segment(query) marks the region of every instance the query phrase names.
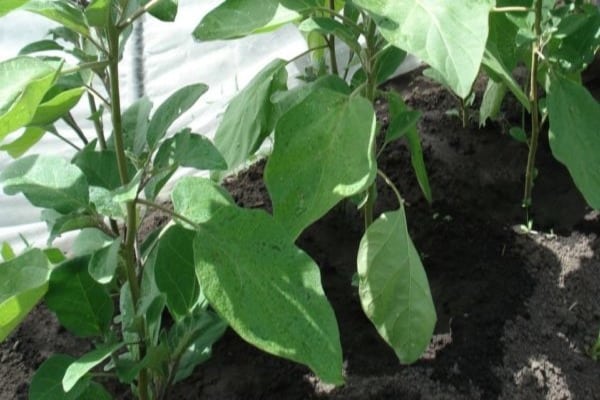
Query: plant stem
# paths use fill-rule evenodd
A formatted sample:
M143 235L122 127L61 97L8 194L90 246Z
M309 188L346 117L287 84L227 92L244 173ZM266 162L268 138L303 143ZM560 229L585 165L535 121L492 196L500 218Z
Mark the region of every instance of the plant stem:
M120 97L119 78L119 30L113 25L109 25L108 29L109 59L110 97L111 95L113 132L119 175L122 185L126 185L129 181L123 137ZM140 296L140 288L136 271L136 259L135 248L137 215L135 201L130 201L126 203L127 213L127 220L124 249L125 267L127 278L130 288L135 312ZM149 400L147 369L143 368L138 375L138 388L140 400ZM145 321L142 322L138 333L142 342L146 342ZM144 355L144 345L139 345L140 360Z
M117 24L117 28L119 31L122 30L149 11L160 2L163 0L151 0L143 6L138 9L129 17L123 21L122 21Z
M527 209L531 206L532 198L533 183L535 176L535 160L538 144L540 130L539 107L539 101L537 87L537 76L539 61L538 48L541 38L542 0L535 0L535 14L534 31L536 39L532 45L531 56L530 91L531 113L531 136L526 171L524 195L523 202L523 206Z
M69 112L62 118L65 123L70 126L81 140L85 147L89 142L85 136L84 132L81 129L77 124L74 118L73 117L71 112Z
M494 12L502 12L506 13L515 12L528 12L532 11L531 9L527 7L512 6L509 6L505 7L493 7L491 11Z
M339 75L338 65L337 60L335 40L335 34L330 34L327 41L329 48L330 56L331 68L332 74ZM335 12L335 0L329 0L329 8ZM332 20L335 16L331 16Z
M78 72L85 69L96 68L105 68L109 62L105 61L98 61L94 62L82 63L75 66L74 67L61 70L61 75L67 75L69 74Z
M388 176L382 171L378 169L377 173L393 191L398 199L399 205L401 208L404 203L404 201L399 191Z
M323 45L312 48L311 48L299 54L291 59L286 61L286 64L290 64L307 55L314 51L327 48L329 46L327 45Z
M95 100L92 94L88 92L87 95L89 105L92 115L92 119L96 133L97 139L98 137L99 145L101 150L107 150L107 145L102 124L101 118L98 114L97 115L98 111Z
M49 132L72 147L77 151L80 151L81 149L71 141L62 135L57 132L57 131L50 129Z

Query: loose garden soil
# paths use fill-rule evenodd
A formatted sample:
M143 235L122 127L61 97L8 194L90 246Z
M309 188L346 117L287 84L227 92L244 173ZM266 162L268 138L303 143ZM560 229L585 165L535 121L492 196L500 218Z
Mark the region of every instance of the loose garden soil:
M425 203L411 168L409 152L402 142L387 147L379 166L392 178L405 198L410 232L427 270L438 317L433 341L420 361L410 366L400 365L391 349L381 340L361 309L356 289L351 283L361 231L361 218L350 203L341 204L305 232L297 242L320 265L324 287L337 315L344 353L346 385L337 389L319 382L307 368L257 351L229 330L213 349L213 357L173 390L168 399L246 400L257 399L553 399L600 399L600 364L585 354L600 330L600 214L588 208L563 166L552 158L546 138L541 144L537 162L539 173L534 190L532 216L535 232L523 233L519 226L527 218L520 207L527 148L506 134L506 123L490 123L480 130L474 121L464 129L457 118L445 113L458 105L449 93L421 76L403 77L387 85L401 92L410 105L424 114L419 126L434 197L433 205ZM55 351L79 356L90 348L87 342L72 338L42 305L0 346L0 400L25 399L32 372ZM262 180L262 162L225 183L240 206L271 209ZM397 208L394 197L381 181L378 212ZM116 398L130 398L126 387L112 387ZM505 112L503 120L518 123L520 112ZM386 105L377 106L382 124L386 125Z

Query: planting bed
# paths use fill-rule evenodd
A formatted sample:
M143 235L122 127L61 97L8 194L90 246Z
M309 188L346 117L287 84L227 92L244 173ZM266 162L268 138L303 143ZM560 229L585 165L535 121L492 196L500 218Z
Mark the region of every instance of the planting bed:
M585 354L600 329L600 216L586 206L564 167L551 156L546 139L542 141L537 164L539 172L533 196L534 233L524 234L517 227L526 220L520 204L527 153L526 146L511 139L500 124L489 123L485 129L478 129L475 122L463 129L459 120L445 113L457 105L449 93L422 77L404 78L388 85L402 92L408 104L423 113L420 128L434 199L433 206L425 203L411 169L408 150L400 142L387 147L382 168L388 173L406 199L410 233L426 267L438 316L434 339L422 359L410 367L399 365L393 351L382 341L361 310L356 288L351 285L360 235L360 219L350 203L340 205L303 234L298 243L320 264L324 288L335 310L340 329L345 362L346 386L336 389L319 383L305 367L261 353L228 331L214 349L212 358L172 391L171 399L600 399L600 365ZM39 364L53 352L82 354L91 347L61 330L51 314L40 305L10 338L0 345L0 400L26 398L28 381ZM262 180L262 164L258 164L226 184L238 203L250 208L270 206ZM394 196L382 185L377 208L388 210L396 207ZM112 387L116 398L128 398L127 388ZM506 119L516 124L521 113L508 113ZM380 120L385 124L385 105L380 105Z

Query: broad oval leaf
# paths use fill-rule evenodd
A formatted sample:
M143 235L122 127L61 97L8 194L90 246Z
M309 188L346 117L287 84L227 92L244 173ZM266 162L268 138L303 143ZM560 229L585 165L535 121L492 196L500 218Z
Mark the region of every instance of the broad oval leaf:
M375 137L375 114L371 105L366 99L356 96L349 96L326 89L320 89L311 93L299 104L286 113L279 121L276 127L274 148L265 170L265 181L273 202L273 212L275 217L294 238L305 228L322 216L343 198L359 193L368 187L374 180L376 173L376 162L373 149Z
M436 314L426 274L414 245L407 232L406 220L403 208L399 210L382 214L367 230L361 241L357 258L359 282L359 293L363 309L382 337L393 348L401 363L411 363L417 361L430 342L436 320Z
M223 157L217 149L209 139L199 134L192 133L190 128L186 128L169 139L165 140L161 145L157 153L154 163L156 167L161 169L168 166L179 165L185 167L191 167L200 170L223 170L227 169L227 164Z
M34 206L53 209L63 214L70 213L88 205L89 198L87 181L80 169L60 157L41 155L32 155L17 160L8 166L0 175L0 182L3 182L4 192L9 195L13 195L21 192Z
M478 74L488 34L488 23L489 13L495 2L490 0L353 0L354 4L372 13L382 34L390 43L419 57L440 73L448 84L462 99L469 95L473 83Z
M549 135L551 149L555 158L565 165L569 171L574 182L590 206L596 209L600 209L600 139L599 131L600 123L600 103L582 86L565 78L551 74L547 97L547 102L550 128Z
M25 129L22 135L13 141L4 145L0 146L0 151L5 151L13 158L19 158L29 150L36 144L41 140L45 133L45 129L36 127L29 127Z
M273 218L262 210L246 210L232 206L225 208L203 224L194 241L194 254L196 271L202 290L209 302L241 337L263 351L307 365L326 383L343 384L342 369L342 355L337 324L333 311L323 292L319 269L308 255L293 245L291 238Z
M231 39L245 36L266 25L274 18L278 8L279 0L264 0L258 1L236 0L226 0L217 7L208 13L194 30L192 35L198 40L205 41L214 40Z
M160 237L156 249L157 253L154 263L154 271L156 284L160 291L165 294L168 309L173 317L178 320L188 315L197 303L200 295L200 287L195 276L193 246L195 232L184 228L178 225L172 225Z
M119 264L119 252L121 247L121 243L120 239L115 239L111 244L97 251L92 256L88 268L91 277L99 283L104 284L108 284L113 280Z
M233 200L227 192L209 179L196 177L184 177L177 182L172 192L172 200L175 211L189 219L196 224L201 224L209 220L222 209L235 204Z
M30 122L34 115L38 106L54 82L57 72L55 68L38 59L30 57L18 57L0 63L0 140L10 133Z
M152 149L167 132L168 128L186 111L193 106L196 101L208 90L208 86L200 83L186 86L176 91L159 106L153 115L148 127L147 138L148 144Z
M63 326L76 335L84 337L99 336L106 333L112 319L114 308L112 300L105 288L89 275L87 267L89 258L85 257L70 260L62 264L53 270L50 277L50 284L46 299L47 307L54 312Z
M239 92L229 104L214 137L214 144L223 156L230 170L239 166L251 155L257 151L266 137L271 134L273 127L272 115L274 110L270 100L272 94L279 90L286 89L287 73L285 69L285 61L278 59L272 62L262 69L243 90Z
M31 382L29 389L29 400L75 400L81 398L80 396L86 391L90 383L89 379L80 380L71 390L67 392L63 389L61 381L67 369L75 360L73 357L60 354L55 354L42 363L33 376Z
M31 310L44 295L47 291L50 268L47 258L41 250L34 249L0 264L0 341L3 341Z
M68 392L73 389L80 380L93 368L105 360L114 352L124 346L124 343L119 343L115 344L105 344L86 354L76 360L68 366L62 379L62 386L64 391Z
M59 45L56 41L52 40L42 40L33 42L26 45L20 50L18 55L21 56L39 52L49 51L54 50L64 50L63 46Z

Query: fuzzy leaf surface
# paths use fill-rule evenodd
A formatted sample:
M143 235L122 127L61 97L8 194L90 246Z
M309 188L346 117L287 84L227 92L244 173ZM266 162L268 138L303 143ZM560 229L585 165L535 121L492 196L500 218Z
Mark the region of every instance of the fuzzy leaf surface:
M404 209L382 214L367 230L360 243L358 258L359 293L363 309L382 337L393 348L401 363L412 363L419 359L429 343L435 326L436 314L426 274L414 245L408 234Z

